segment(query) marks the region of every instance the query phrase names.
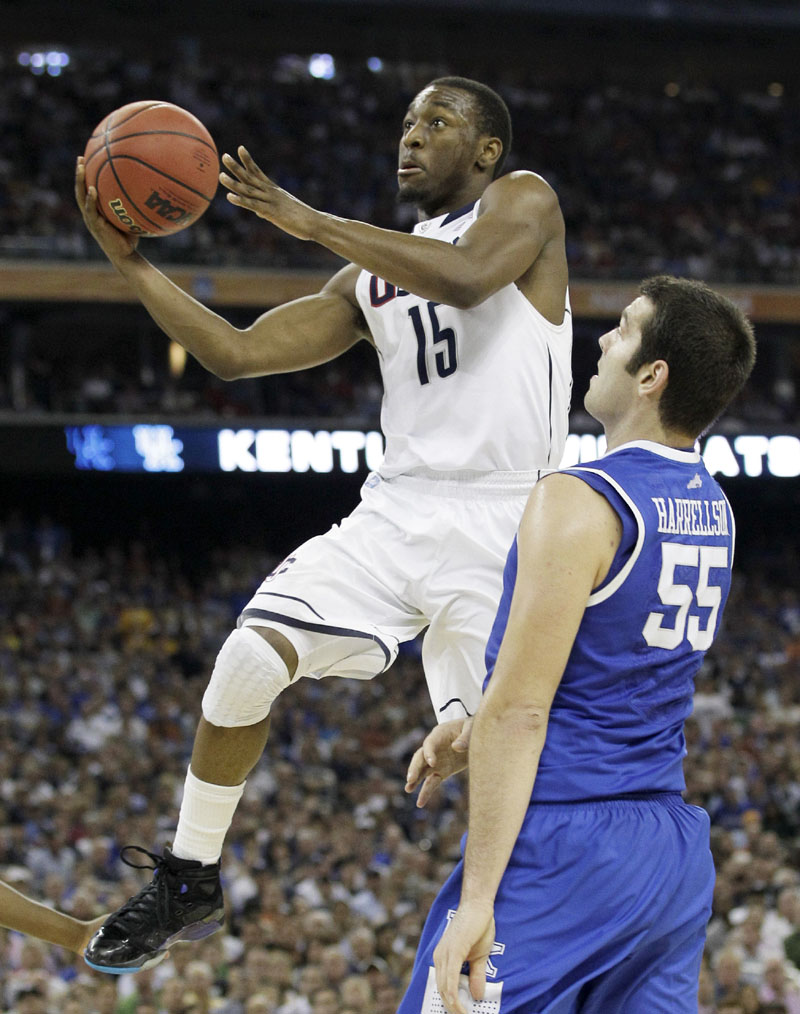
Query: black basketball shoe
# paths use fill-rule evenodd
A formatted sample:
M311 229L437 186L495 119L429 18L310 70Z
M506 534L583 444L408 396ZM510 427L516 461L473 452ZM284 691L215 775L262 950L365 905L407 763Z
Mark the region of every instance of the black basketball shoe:
M133 972L155 965L164 958L170 946L180 941L199 940L217 931L224 924L224 907L219 863L205 866L199 862L177 858L166 847L161 857L137 846L126 846L121 853L122 861L135 868L156 870L151 883L110 916L91 939L84 953L85 962L92 968L109 973ZM131 863L124 855L128 850L135 850L149 857L155 865Z

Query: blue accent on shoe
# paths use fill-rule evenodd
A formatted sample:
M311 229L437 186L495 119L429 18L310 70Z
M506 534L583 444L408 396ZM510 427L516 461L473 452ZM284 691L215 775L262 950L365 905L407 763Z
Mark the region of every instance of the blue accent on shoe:
M207 865L174 857L167 847L161 857L136 846L126 846L121 857L124 862L137 868L149 868L155 871L152 881L117 911L111 914L89 943L83 956L88 967L112 974L135 972L156 965L165 958L170 947L177 942L200 940L218 931L224 925L224 901L220 881L220 863ZM144 866L131 862L124 853L129 850L140 852L152 860L153 866Z
M85 963L91 968L98 971L119 975L139 971L139 968L111 968L95 964L84 957Z

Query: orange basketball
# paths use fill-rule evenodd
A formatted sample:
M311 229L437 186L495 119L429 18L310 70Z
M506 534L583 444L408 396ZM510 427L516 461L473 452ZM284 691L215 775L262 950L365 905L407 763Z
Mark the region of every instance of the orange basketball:
M123 232L152 237L174 233L194 223L208 208L218 186L219 161L216 146L207 129L197 117L179 106L161 101L139 101L121 107L104 118L92 134L85 149L86 187L95 186L98 194L98 207L106 219Z

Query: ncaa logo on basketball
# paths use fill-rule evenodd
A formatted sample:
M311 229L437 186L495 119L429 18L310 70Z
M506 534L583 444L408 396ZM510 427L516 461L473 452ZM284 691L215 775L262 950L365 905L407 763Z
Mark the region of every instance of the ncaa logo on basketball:
M146 201L145 206L156 211L157 216L174 223L181 222L190 216L190 212L184 208L173 204L166 198L162 197L158 192L154 190Z
M130 232L139 234L145 233L145 229L135 223L124 207L120 198L116 198L108 202L109 206L116 217Z

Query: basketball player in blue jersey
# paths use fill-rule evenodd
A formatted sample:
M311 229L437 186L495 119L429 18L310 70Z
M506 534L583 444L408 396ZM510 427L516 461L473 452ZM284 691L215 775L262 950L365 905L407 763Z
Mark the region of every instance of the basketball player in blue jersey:
M718 629L729 587L734 548L734 520L723 492L705 468L695 443L745 383L756 357L752 327L736 306L701 283L663 276L647 280L614 329L600 338L601 358L585 399L586 409L604 425L609 450L601 460L548 475L533 490L506 565L503 596L486 652L488 675L469 741L469 817L464 856L431 907L411 982L398 1014L467 1014L696 1014L699 971L714 882L707 813L683 802L684 721L692 709L693 678ZM444 777L465 766L463 719L434 728L412 760L407 790L422 784L422 803Z
M369 679L389 669L400 644L424 632L423 663L437 721L474 713L481 697L484 649L502 588L502 565L537 477L559 465L566 437L571 386L571 336L563 219L556 195L539 175L524 170L500 175L512 138L508 110L496 92L465 78L441 78L428 85L411 102L402 125L397 176L400 199L417 206L420 220L410 235L316 212L272 183L243 147L223 160L229 201L299 238L319 243L350 261L318 294L277 307L241 331L196 301L140 256L135 239L114 229L98 214L94 189L86 192L82 159L78 160L75 195L89 230L161 328L212 372L229 379L302 369L332 359L363 338L376 346L384 382L381 424L387 444L383 465L365 481L360 505L340 524L292 552L257 591L219 653L205 696L174 841L161 857L149 854L157 870L152 884L108 920L86 950L91 966L113 972L131 971L159 961L172 941L199 938L219 928L223 914L218 859L247 775L263 753L272 701L297 678L336 676Z

